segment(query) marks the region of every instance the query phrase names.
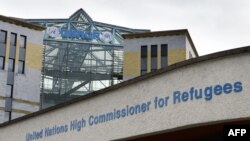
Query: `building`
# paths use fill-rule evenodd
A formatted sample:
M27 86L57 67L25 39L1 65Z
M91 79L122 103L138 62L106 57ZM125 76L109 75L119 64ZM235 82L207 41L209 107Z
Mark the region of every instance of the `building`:
M43 35L41 31L45 28L35 25L19 20L15 18L11 18L0 15L0 123L6 121L34 112L39 110L40 102L40 86L42 62Z
M127 34L123 35L124 39L124 60L123 75L124 81L156 70L188 59L198 57L198 53L190 36L188 30L183 29L181 30L162 31L154 32L137 33L131 34Z
M122 79L123 47L121 44L123 40L122 34L143 32L150 31L148 30L143 30L127 28L119 26L94 21L83 9L79 9L68 18L62 19L26 19L26 21L34 24L38 24L46 28L44 35L44 42L45 48L44 59L44 63L42 71L42 92L41 90L42 109L59 103L109 86L119 83Z
M23 140L28 141L77 141L81 140L92 141L108 141L112 140L141 141L159 141L163 140L174 141L208 141L223 140L223 134L229 134L223 129L224 125L241 124L250 124L250 62L250 46L216 53L191 59L167 66L167 67L120 83L116 85L100 90L40 111L14 120L8 123L0 124L0 140L9 141ZM249 127L246 132L249 134Z

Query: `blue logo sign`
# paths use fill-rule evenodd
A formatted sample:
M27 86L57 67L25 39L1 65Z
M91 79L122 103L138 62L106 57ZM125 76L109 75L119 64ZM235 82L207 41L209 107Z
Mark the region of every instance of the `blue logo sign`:
M61 37L62 38L71 39L88 40L97 40L99 39L106 43L110 43L113 39L113 34L107 31L102 32L94 31L87 31L73 30L69 30L61 29L61 30L56 27L48 27L46 31L46 32L50 37L55 38Z
M107 43L111 42L113 39L113 37L111 33L106 31L104 32L102 32L100 36L100 39L103 41Z
M46 31L49 36L55 38L59 36L60 34L60 32L58 28L54 27L48 27Z
M70 30L60 30L60 31L62 38L66 38L79 39L91 40L94 39L99 39L100 33L95 31L86 31Z

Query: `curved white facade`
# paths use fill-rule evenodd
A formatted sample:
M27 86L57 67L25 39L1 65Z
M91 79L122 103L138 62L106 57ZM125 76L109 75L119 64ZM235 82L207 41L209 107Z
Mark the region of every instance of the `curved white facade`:
M11 124L4 124L0 126L0 140L10 141L17 140L31 141L35 140L42 141L59 141L68 140L72 141L87 140L95 141L106 140L114 140L128 138L136 136L151 134L159 132L168 132L202 125L235 120L250 119L250 62L250 48L246 47L237 50L227 51L190 60L168 67L167 70L163 70L130 80L106 89L96 92L91 95L83 97L79 100L74 100L34 114L34 116L27 116L15 121Z

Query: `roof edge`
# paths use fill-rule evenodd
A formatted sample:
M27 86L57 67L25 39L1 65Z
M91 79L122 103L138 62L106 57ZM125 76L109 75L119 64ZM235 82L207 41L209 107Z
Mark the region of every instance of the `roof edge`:
M79 9L70 16L69 19L75 18L73 17L80 13L84 14L85 17L86 15L86 18L92 22L93 21L91 17L89 16L87 12L86 12L81 8Z
M214 53L195 58L190 59L185 61L174 64L162 69L155 71L157 72L152 72L123 82L113 86L105 88L77 98L75 98L69 101L64 102L60 104L53 106L49 108L38 111L13 120L11 121L0 124L0 128L28 119L34 117L53 111L64 107L70 105L80 102L99 95L104 94L110 91L115 90L116 90L125 86L134 84L139 82L164 73L172 71L176 69L184 67L190 65L202 62L229 56L234 55L248 53L250 53L250 46L244 46L246 47L242 47Z
M186 29L177 29L175 30L170 30L156 31L146 32L140 33L124 34L122 35L124 39L130 39L137 38L152 37L156 37L170 35L181 34L183 34L189 31Z
M194 44L190 35L188 29L178 29L174 30L170 30L158 31L146 32L140 33L124 34L122 35L124 39L131 39L138 38L153 37L157 37L171 35L175 35L182 34L186 35L196 56L198 57L199 55Z
M4 22L9 22L7 23L18 25L32 29L40 31L43 31L45 28L41 26L33 24L20 20L16 18L8 17L1 15L0 16L0 20Z
M186 30L186 34L189 41L193 50L197 57L199 57L198 51L197 50L191 37L188 31L189 30Z

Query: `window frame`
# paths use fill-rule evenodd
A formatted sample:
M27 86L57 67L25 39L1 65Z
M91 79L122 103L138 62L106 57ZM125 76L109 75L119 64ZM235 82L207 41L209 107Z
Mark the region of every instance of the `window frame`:
M20 42L19 46L20 48L24 48L26 49L27 43L27 36L23 35L20 35ZM24 46L22 47L21 44L21 38L24 38Z
M8 97L13 98L13 91L14 89L12 84L7 84L7 86L8 90L10 90L10 94L9 92ZM10 88L11 89L9 89L9 88ZM7 92L8 92L9 91L7 91Z
M21 60L19 60L18 63L18 73L20 74L24 74L25 72L25 61ZM20 70L20 62L22 62L22 70Z
M153 45L152 44L150 49L151 55L150 54L151 58L151 72L155 71L159 68L157 67L158 65L158 57L157 59L158 53L158 45L156 44Z
M5 68L5 57L4 56L0 56L1 59L2 57L2 62L3 60L2 65L1 67L0 65L0 70L4 70ZM1 63L1 62L0 61L0 63Z
M10 46L16 46L17 44L17 33L15 33L11 32L10 37ZM14 42L14 44L12 44L12 35L16 35L13 37L15 37Z
M1 43L6 44L7 40L8 32L4 30L0 30L0 33L3 33L4 32L5 33L5 37L4 42L1 42L1 39L0 42ZM1 34L0 35L1 37Z
M161 68L169 66L168 65L168 44L161 44ZM165 62L166 60L166 64L163 64L163 60L162 62L163 58L163 57L167 57L166 58ZM166 53L165 51L163 48L166 47ZM164 51L165 53L163 53Z
M147 66L148 51L148 46L146 45L142 45L141 48L140 52L141 56L140 54L141 65L140 70L141 75L148 73L147 72L147 68L148 64ZM144 63L145 64L145 68L146 69L142 68ZM144 52L145 51L147 52Z
M9 58L8 67L8 72L15 72L15 59L11 58ZM12 65L12 69L10 71L10 60L11 60L13 61Z

